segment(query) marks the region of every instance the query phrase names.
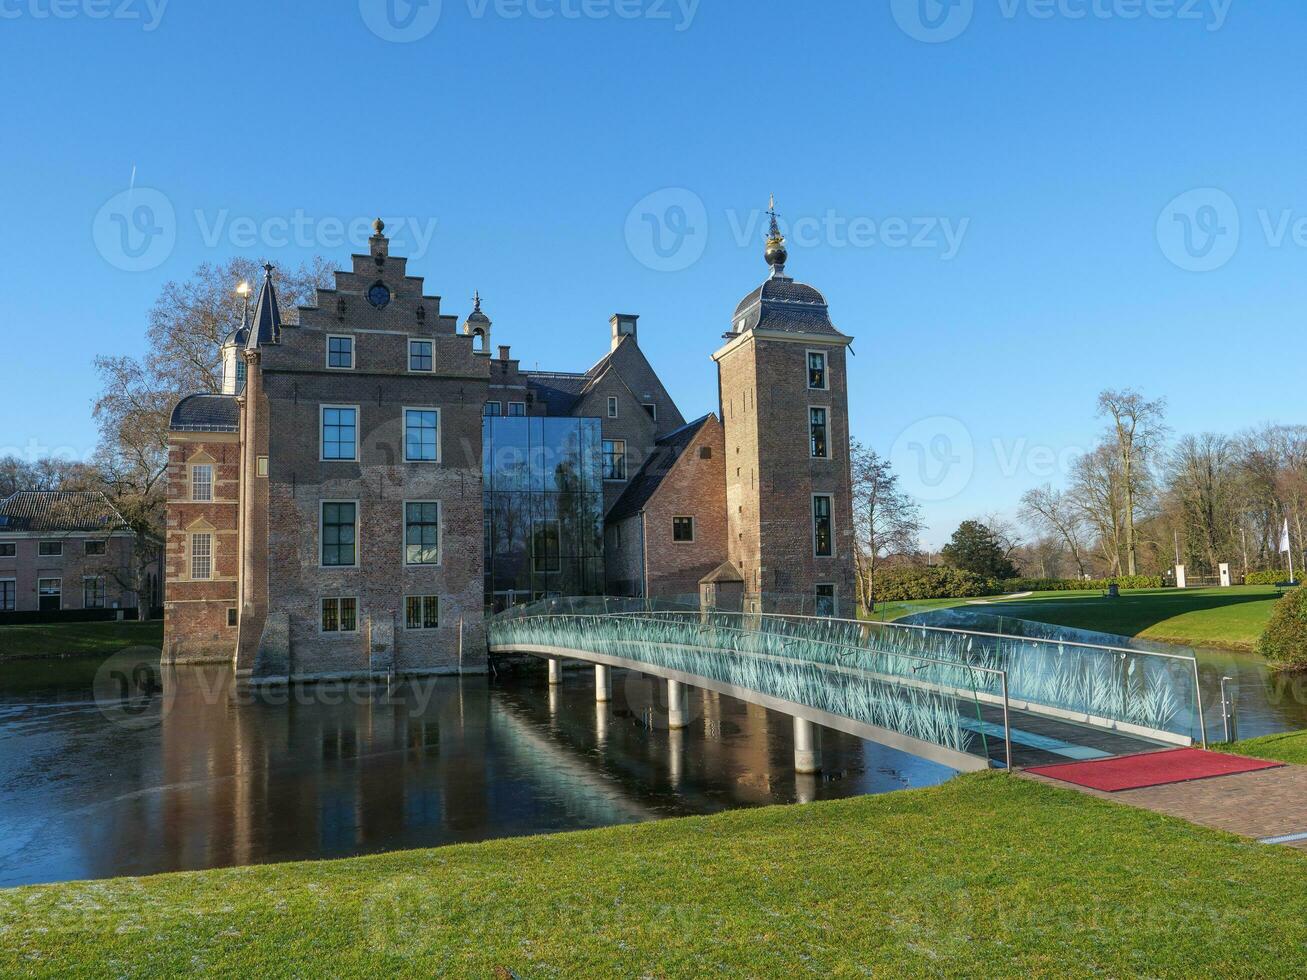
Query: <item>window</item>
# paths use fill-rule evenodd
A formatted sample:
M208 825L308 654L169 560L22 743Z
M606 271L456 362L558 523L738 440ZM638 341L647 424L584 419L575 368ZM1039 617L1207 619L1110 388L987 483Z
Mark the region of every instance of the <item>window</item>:
M405 460L412 462L437 462L439 458L439 409L404 409L405 427Z
M0 612L11 612L16 610L16 581L12 580L0 580Z
M339 336L329 335L327 339L328 346L327 355L327 367L333 369L352 369L354 365L354 338L349 336Z
M526 406L525 402L508 402L508 413L510 417L526 417Z
M237 627L239 622L238 615L238 610L235 608L228 608L226 621L229 628L233 628Z
M196 580L207 580L211 578L213 569L212 535L208 533L193 533L191 537L191 579Z
M353 502L323 502L321 514L321 564L325 567L351 567L357 565L357 504Z
M829 457L827 433L827 409L813 406L810 410L810 453L812 458L824 459Z
M409 565L438 565L440 561L440 504L436 502L412 502L405 504L405 563Z
M498 417L502 415L502 403L498 401L486 401L484 408L484 415L487 417Z
M827 364L827 353L818 351L809 351L807 355L808 367L808 388L815 390L824 390L828 389Z
M815 585L815 615L820 616L833 617L837 615L837 609L835 585L830 583L820 583Z
M103 540L88 540L84 542L85 555L93 557L106 555L107 549L107 543Z
M673 541L681 543L690 543L694 541L694 517L673 517Z
M614 396L609 396L607 400L607 413L609 418L618 418L618 399Z
M259 478L267 478L269 471L269 456L258 456L256 462L256 473Z
M357 460L357 423L358 409L354 407L330 406L322 406L322 459L352 461Z
M214 473L212 465L194 465L191 471L192 478L191 483L192 501L207 502L213 500L213 477Z
M43 541L38 543L38 555L41 557L62 557L63 553L63 542L55 542Z
M352 633L357 631L357 600L353 598L332 598L322 599L322 633Z
M407 630L431 630L439 627L439 596L410 596L405 598L405 625Z
M557 572L561 570L561 554L560 523L556 520L544 520L536 522L533 534L533 563L535 572Z
M658 417L656 404L650 403L643 403L642 406L652 419L656 422Z
M813 523L814 553L816 557L832 557L834 553L833 538L832 507L832 497L828 495L813 495Z
M431 372L433 368L433 342L426 340L409 340L409 370L416 372Z
M602 446L603 452L603 480L618 481L627 479L626 444L623 440L603 440Z
M38 607L41 612L59 611L61 607L61 579L56 578L38 579Z
M0 558L11 558L16 557L16 543L12 542L6 542L4 543L0 543Z
M105 605L105 581L103 577L84 577L83 582L83 609L103 609Z
M246 384L247 376L247 366L243 360L238 360L236 366L236 391L238 394L243 392Z

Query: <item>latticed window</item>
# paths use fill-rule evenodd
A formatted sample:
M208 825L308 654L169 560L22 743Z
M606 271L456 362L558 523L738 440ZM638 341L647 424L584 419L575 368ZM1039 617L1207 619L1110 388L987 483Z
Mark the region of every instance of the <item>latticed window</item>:
M827 386L827 355L823 352L814 351L808 353L808 388L816 390L825 390Z
M627 476L626 443L621 440L603 440L602 444L603 454L603 480L625 480Z
M350 407L324 407L322 411L322 455L324 460L355 460L357 443L357 409Z
M415 630L435 629L439 627L439 596L408 596L405 601L405 611L406 629Z
M673 542L689 543L694 541L694 517L673 517Z
M813 500L813 518L814 552L817 557L829 557L833 555L832 497L828 495L814 495Z
M810 452L812 457L821 459L828 458L827 417L827 409L813 406L810 410Z
M497 417L501 416L503 407L501 401L487 401L484 406L483 414L487 417Z
M433 345L431 341L423 341L415 340L410 342L409 347L410 371L429 372L433 370Z
M192 501L206 502L213 500L213 479L214 475L213 466L205 464L192 466Z
M556 572L561 570L561 550L560 523L556 519L537 522L533 535L533 560L534 570L538 572Z
M352 502L327 502L322 505L322 564L329 567L354 566L357 561L357 505Z
M405 504L405 521L406 563L412 565L433 565L440 563L440 506L438 502L417 502Z
M405 410L405 457L406 461L433 462L438 461L439 429L439 414L437 409L423 410L410 410Z
M105 581L103 577L88 577L83 579L83 609L102 609L105 605Z
M357 600L353 598L338 598L334 597L322 599L322 632L327 633L351 633L357 631Z
M15 611L16 607L16 582L13 580L0 580L0 611Z
M328 366L332 368L348 369L354 367L354 341L352 337L332 336L328 338Z
M207 580L213 577L213 564L212 535L208 533L196 533L191 535L191 579L196 580Z

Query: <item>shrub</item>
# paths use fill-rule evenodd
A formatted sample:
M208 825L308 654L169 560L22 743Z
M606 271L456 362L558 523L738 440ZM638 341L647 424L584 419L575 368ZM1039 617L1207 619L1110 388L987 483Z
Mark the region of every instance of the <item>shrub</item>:
M1284 669L1307 670L1307 589L1297 588L1279 600L1274 607L1270 621L1259 642L1258 652L1278 667Z
M887 571L876 578L875 598L877 602L892 601L905 601L944 598L967 598L994 594L997 590L994 582L973 573L950 567L906 567Z
M1109 585L1116 583L1121 590L1158 589L1163 587L1161 576L1145 576L1138 575L1092 580L1070 579L1036 579L1032 578L1006 579L999 584L1003 593L1034 591L1049 591L1106 590Z
M1244 579L1246 585L1274 585L1289 580L1288 571L1280 570L1249 572Z

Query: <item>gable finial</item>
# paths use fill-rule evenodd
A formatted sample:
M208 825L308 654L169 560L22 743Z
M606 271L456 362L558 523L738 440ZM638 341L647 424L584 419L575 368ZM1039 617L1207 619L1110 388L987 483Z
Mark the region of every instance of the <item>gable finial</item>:
M477 313L481 312L481 299L479 293L479 289L474 289L474 308L472 312Z
M768 212L770 220L768 237L766 242L765 259L772 268L774 277L783 275L788 255L785 245L785 238L780 232L777 213L775 207L774 193L770 195Z

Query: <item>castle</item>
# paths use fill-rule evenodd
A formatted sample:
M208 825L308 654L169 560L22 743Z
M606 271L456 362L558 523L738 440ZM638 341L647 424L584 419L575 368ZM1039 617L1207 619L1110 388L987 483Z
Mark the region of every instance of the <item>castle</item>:
M461 326L390 251L380 220L364 254L290 324L283 322L270 265L253 309L223 345L223 391L189 396L176 405L170 425L166 551L165 661L233 661L239 673L263 677L310 677L485 669L484 615L545 596L606 594L756 604L765 596L786 596L819 615L853 615L855 600L846 356L851 339L833 326L823 294L785 275L787 253L773 210L765 254L771 275L739 303L714 359L719 374L719 411L687 422L639 347L637 315L613 315L609 352L586 372L526 371L505 345L492 354L492 322L477 300Z

